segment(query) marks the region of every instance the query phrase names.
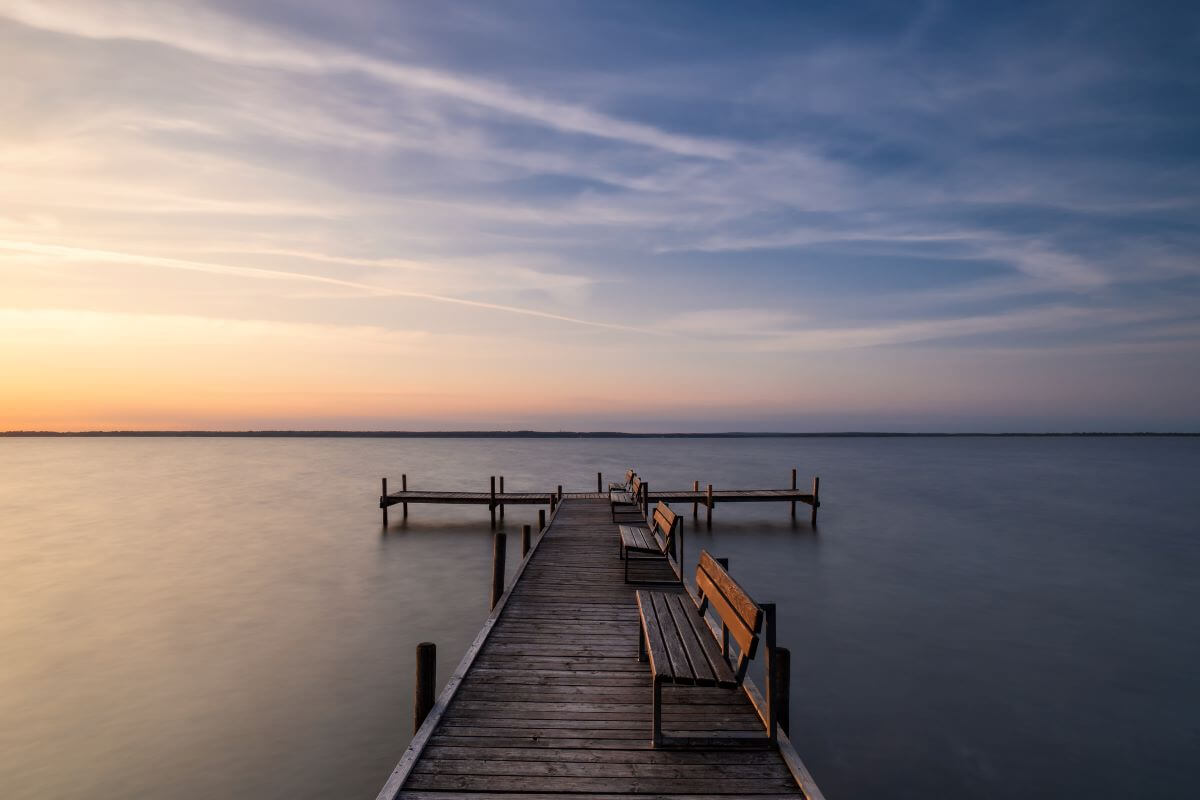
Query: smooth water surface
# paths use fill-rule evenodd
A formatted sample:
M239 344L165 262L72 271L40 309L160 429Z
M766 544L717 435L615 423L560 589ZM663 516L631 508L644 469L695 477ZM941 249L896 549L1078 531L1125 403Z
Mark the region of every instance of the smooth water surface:
M395 507L386 533L376 504L380 476L408 473L410 488L486 490L488 475L504 474L509 490L592 489L597 471L616 478L632 463L656 486L781 487L794 467L821 475L823 508L816 532L802 507L795 523L781 504L716 507L713 531L685 528L687 561L702 547L731 558L733 572L756 598L780 605L780 643L793 650L793 741L829 798L1194 797L1200 782L1200 493L1200 439L982 438L661 440L243 439L0 439L0 785L5 798L372 798L409 741L414 645L435 640L443 682L486 617L492 544L485 507L413 506L406 525ZM506 522L513 571L520 524L535 520L535 507L509 507Z

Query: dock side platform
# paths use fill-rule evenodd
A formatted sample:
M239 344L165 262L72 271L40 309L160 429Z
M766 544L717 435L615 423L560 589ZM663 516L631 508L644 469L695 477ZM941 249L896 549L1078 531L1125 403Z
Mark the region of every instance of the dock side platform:
M821 800L821 795L782 732L778 748L712 747L701 749L653 749L650 742L652 685L649 665L638 660L639 621L634 586L624 582L617 535L606 499L565 497L436 703L378 797L382 800L440 800L467 795L478 800L573 798L580 800L608 800L639 795L674 800L691 800L722 795L755 798L790 796ZM746 692L688 687L665 687L663 720L666 733L694 737L763 733L763 722ZM671 567L654 561L638 565L648 579L667 577Z

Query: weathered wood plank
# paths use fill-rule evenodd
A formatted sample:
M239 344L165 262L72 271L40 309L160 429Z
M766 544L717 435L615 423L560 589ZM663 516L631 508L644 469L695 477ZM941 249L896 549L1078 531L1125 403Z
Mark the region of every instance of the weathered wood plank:
M611 800L627 797L699 800L703 798L800 796L794 769L774 750L701 747L683 750L650 748L650 664L637 660L640 613L633 586L624 585L616 525L610 519L607 494L594 501L570 500L557 505L555 516L523 565L522 577L505 595L502 611L407 772L397 797L446 800L468 794L473 798ZM662 727L669 736L706 743L723 733L765 742L758 714L742 692L670 685L663 690ZM660 642L659 655L699 669L713 680L713 654L703 647L677 596L655 611L675 634L674 643ZM639 574L662 575L661 566L645 569Z
M634 794L674 792L719 792L723 794L767 793L795 790L793 778L729 778L718 781L702 778L592 777L466 775L433 775L426 773L413 773L405 785L409 789L418 790L427 789L447 791L494 791L524 792L537 791L584 792L612 792Z

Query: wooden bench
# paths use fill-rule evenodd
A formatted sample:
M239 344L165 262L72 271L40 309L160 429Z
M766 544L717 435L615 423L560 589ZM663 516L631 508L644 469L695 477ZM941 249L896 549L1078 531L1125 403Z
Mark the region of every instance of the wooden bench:
M628 490L611 491L609 496L610 504L610 515L613 522L617 521L617 513L628 514L636 513L641 516L647 486L639 476L633 475Z
M636 473L632 468L626 471L623 483L610 482L608 486L609 492L629 492L632 481Z
M764 622L764 612L707 551L702 549L696 573L698 597L694 598L688 592L674 593L639 590L636 595L641 624L639 660L649 657L653 684L652 745L660 748L664 743L661 715L662 685L667 684L736 690L742 687L751 660L757 651ZM723 641L719 641L703 615L710 608L721 620ZM756 741L773 744L777 738L775 713L766 716L767 737ZM736 667L730 665L729 635L736 642L738 653ZM684 742L708 745L739 741L733 737L702 742ZM769 678L768 693L772 694Z
M649 521L649 527L625 525L618 526L620 541L620 557L625 563L625 582L629 583L629 567L631 554L638 554L642 557L637 560L665 560L669 567L672 556L677 558L677 563L682 564L682 552L681 517L669 508L666 503L659 501ZM636 583L656 585L682 585L682 566L675 580L658 581L642 580ZM679 545L678 554L675 545L678 540Z

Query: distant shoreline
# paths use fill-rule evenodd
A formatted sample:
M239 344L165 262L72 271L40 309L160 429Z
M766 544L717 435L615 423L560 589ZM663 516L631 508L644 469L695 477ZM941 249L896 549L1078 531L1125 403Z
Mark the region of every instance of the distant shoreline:
M601 439L644 439L659 438L682 439L761 438L951 438L976 437L999 438L1022 437L1200 437L1200 432L1051 432L1047 433L1017 432L986 433L982 432L917 432L913 433L873 431L813 432L681 432L641 433L607 431L402 431L286 430L228 431L195 430L191 431L142 430L138 431L0 431L0 437L9 438L311 438L469 438L536 439L592 438Z

